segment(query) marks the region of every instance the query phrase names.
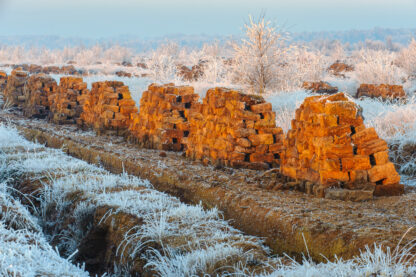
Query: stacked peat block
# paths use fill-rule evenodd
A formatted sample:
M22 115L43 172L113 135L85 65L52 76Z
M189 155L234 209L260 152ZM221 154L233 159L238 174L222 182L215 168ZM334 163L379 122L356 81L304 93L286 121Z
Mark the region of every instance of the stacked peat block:
M195 94L193 87L185 86L174 86L174 84L159 85L151 84L148 88L148 90L144 92L140 101L140 113L133 115L133 121L129 129L131 136L131 140L144 147L163 150L182 151L184 148L184 142L190 131L188 119L189 110L197 104L199 95Z
M357 98L365 96L366 97L376 98L380 97L383 99L401 99L406 98L406 94L403 88L403 86L399 85L391 85L383 84L379 85L369 84L361 84L357 91L357 95L356 96Z
M115 75L119 77L126 77L131 78L132 76L132 74L124 71L117 71L116 73L115 71Z
M24 92L25 101L23 105L23 112L26 117L37 118L46 118L49 114L50 107L48 97L57 91L57 83L53 78L45 74L41 73L39 74L31 75L28 79L25 87Z
M25 87L28 77L28 73L24 71L23 71L19 68L15 68L8 77L6 87L4 91L4 95L6 99L6 101L13 105L14 106L21 106L24 104L25 100L24 91Z
M361 108L351 101L342 93L329 96L318 96L308 97L296 112L296 117L292 122L292 129L288 132L286 142L286 151L282 158L281 170L282 174L297 180L309 181L305 191L318 195L324 196L328 188L336 188L340 189L370 191L370 195L397 195L403 193L403 185L399 185L400 177L393 164L389 160L387 143L379 137L373 128L365 128L361 114Z
M205 63L207 63L203 61L199 61L199 63L195 65L190 68L186 66L181 64L177 65L177 75L182 78L182 80L190 82L193 81L197 81L204 75L204 71L206 68Z
M120 135L125 133L130 124L133 114L137 113L138 110L127 86L125 86L123 82L111 81L107 81L103 82L97 82L92 84L92 88L85 100L80 120L77 122L81 125L91 127L99 134L108 134L112 133Z
M15 64L11 66L13 67L12 68L17 70L26 71L28 72L29 70L29 65L27 64Z
M339 61L336 61L335 63L331 65L328 69L328 71L334 75L334 76L341 77L345 78L346 77L344 73L353 71L354 69L354 67L350 65L343 63Z
M272 105L259 96L249 95L233 90L222 88L209 89L203 102L192 106L188 117L190 124L190 135L186 140L187 146L186 155L193 159L201 160L205 163L219 164L238 168L267 169L280 163L280 156L284 149L282 129L275 126L275 114L272 110Z
M135 65L139 68L144 69L148 69L148 68L147 64L143 62L140 62Z
M82 78L70 77L61 77L59 86L55 93L49 95L50 110L49 119L53 122L57 124L75 124L79 119L83 110L83 106L89 97L89 90L87 89L87 85Z
M78 75L79 73L73 65L65 65L67 66L62 66L60 69L60 73L66 75Z
M331 86L330 84L326 82L321 81L319 82L304 82L302 86L303 89L309 90L316 93L325 94L333 94L338 92L338 88L336 87Z
M43 66L42 72L46 74L59 74L60 72L60 68L57 66L45 66L44 68Z
M27 70L30 74L34 74L41 73L43 69L42 66L34 64L30 64L27 69Z
M0 92L3 92L5 90L7 83L7 76L6 72L2 71L0 71Z

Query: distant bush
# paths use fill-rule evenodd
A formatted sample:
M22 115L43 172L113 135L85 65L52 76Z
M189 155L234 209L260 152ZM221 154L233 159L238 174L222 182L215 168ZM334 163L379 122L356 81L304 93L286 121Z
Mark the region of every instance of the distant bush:
M409 76L414 76L416 79L416 40L412 38L412 40L408 47L402 49L399 53L397 57L396 62L400 67L402 67Z
M382 84L392 84L399 85L404 83L406 75L405 71L395 63L396 53L384 50L376 50L362 49L352 53L352 58L356 72L352 73L359 83Z

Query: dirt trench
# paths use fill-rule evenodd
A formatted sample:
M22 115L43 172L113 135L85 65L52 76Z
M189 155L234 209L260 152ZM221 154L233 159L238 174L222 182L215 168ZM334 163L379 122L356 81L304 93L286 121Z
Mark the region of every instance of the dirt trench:
M15 189L14 194L38 219L43 232L52 246L65 258L74 257L70 259L77 264L84 264L87 271L93 276L107 274L135 276L164 276L149 260L156 251L166 259L177 257L170 250L184 254L197 255L202 249L214 254L208 245L226 245L238 251L238 255L228 256L198 269L201 275L227 273L241 262L246 262L253 274L266 270L270 260L260 238L246 236L231 228L222 220L209 214L192 213L197 210L204 211L199 207L190 207L182 203L177 199L151 189L147 182L124 175L115 176L96 167L91 167L58 151L45 147L39 146L32 148L19 141L12 147L2 146L0 150L4 155L6 164L4 176L8 176L8 183ZM175 235L161 239L152 239L144 234L136 231L157 223L157 219L149 220L149 215L168 213L168 209L178 209L180 214L184 211L201 217L203 228L194 230L184 216L179 215L176 219L182 222ZM130 206L127 210L122 208L123 199L118 193L134 196L130 200L137 199L141 204ZM220 232L220 237L204 235L210 233L203 230L208 226L213 233ZM119 200L111 203L99 199L107 196ZM163 205L151 208L155 199L163 201ZM199 248L199 242L191 241L197 235L205 245ZM57 160L63 161L55 168ZM99 187L105 183L105 190ZM213 225L213 221L218 221L217 225ZM33 167L34 163L41 165ZM82 176L81 180L75 176ZM6 144L10 141L7 137ZM185 234L181 234L182 229Z
M3 121L8 120L15 124L27 139L44 143L49 147L64 149L68 154L94 164L99 164L111 172L116 173L125 172L150 181L156 189L176 196L188 203L201 203L207 208L218 207L231 222L233 226L249 234L262 237L275 254L287 254L298 258L306 253L306 243L311 257L317 261L326 261L326 257L333 260L335 255L339 258L349 259L358 254L367 245L378 243L391 247L395 247L404 233L416 223L414 212L416 205L416 195L410 192L402 196L377 198L366 202L358 203L317 198L294 191L273 191L274 187L279 180L274 174L263 176L264 172L251 170L207 167L197 162L187 160L178 153L168 152L166 156L155 150L139 149L118 137L98 137L91 132L78 131L74 126L54 126L43 121L27 120L16 114L1 117ZM411 230L402 242L403 245L416 237L416 230ZM104 236L98 230L97 236Z
M132 276L154 276L154 272L150 269L144 267L145 261L139 258L129 259L129 250L133 245L125 243L125 236L134 227L142 225L142 220L136 216L123 212L111 213L117 207L105 206L98 206L83 217L78 225L82 234L82 238L79 242L79 248L73 260L74 264L83 264L88 272L93 276L100 276L104 274L113 272L114 265L116 264L121 267ZM44 234L52 238L50 244L57 248L76 220L74 216L74 209L85 197L82 192L75 192L66 195L65 199L69 204L61 211L54 205L49 205L45 213L45 217L40 219ZM40 209L40 202L38 201L43 193L42 184L49 182L47 177L40 179L34 180L29 176L16 176L12 182L13 187L19 192L14 195L27 207L33 212L33 207ZM148 247L152 247L157 249L161 247L154 243ZM64 254L67 249L60 247L59 251Z

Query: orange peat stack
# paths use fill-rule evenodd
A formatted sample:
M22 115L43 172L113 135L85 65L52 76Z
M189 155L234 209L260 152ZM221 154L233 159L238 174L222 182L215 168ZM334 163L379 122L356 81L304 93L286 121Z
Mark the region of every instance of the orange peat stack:
M6 72L2 71L0 71L0 92L3 92L5 90L7 83L7 76Z
M28 78L28 74L26 71L22 71L21 68L16 68L16 69L12 71L10 75L8 76L7 83L6 87L4 91L5 100L14 106L19 106L19 107L23 105L25 101L24 90Z
M25 100L23 104L23 112L25 116L33 118L40 118L44 119L49 115L50 107L48 97L57 91L57 84L55 80L51 77L43 73L31 75L28 79L24 89L24 96Z
M189 135L190 131L188 119L189 110L196 104L199 97L194 91L193 87L185 86L176 86L173 84L160 85L152 84L148 87L148 90L144 92L140 101L140 113L133 115L133 121L129 129L131 140L144 147L156 149L179 151L184 150L184 140Z
M50 113L49 118L53 123L58 124L75 124L80 118L85 103L89 97L89 90L87 89L87 85L82 78L72 77L61 77L59 86L55 93L51 94L49 97L50 109Z
M378 85L370 84L361 84L357 91L357 93L356 97L361 97L365 96L367 97L376 98L380 97L383 99L401 99L406 98L406 94L403 88L403 86L399 85L392 85L382 84Z
M111 81L93 83L91 91L85 100L83 110L81 114L81 120L79 120L79 124L92 127L99 134L105 134L114 133L119 135L124 134L130 124L131 120L133 114L137 113L137 108L134 101L131 97L129 89L123 82Z
M222 88L209 89L203 102L192 106L188 117L190 124L190 134L186 141L187 147L186 152L187 156L193 159L202 160L206 163L221 164L238 168L242 167L254 169L267 169L280 163L280 155L283 150L283 132L281 128L276 127L275 114L272 110L272 105L259 96L249 95L233 90Z
M389 161L387 143L379 138L374 128L365 128L361 114L361 108L350 100L342 92L331 96L318 96L308 97L296 112L296 117L292 122L292 129L287 133L286 151L282 161L281 170L282 174L297 180L307 180L314 184L314 193L324 197L326 188L340 188L350 190L363 190L370 191L377 195L397 195L403 193L404 187L400 183L400 177L395 168L394 164Z

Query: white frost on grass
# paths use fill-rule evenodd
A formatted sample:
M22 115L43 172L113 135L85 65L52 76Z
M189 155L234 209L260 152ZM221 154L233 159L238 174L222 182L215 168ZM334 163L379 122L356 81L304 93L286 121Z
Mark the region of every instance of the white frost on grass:
M158 251L154 250L147 266L153 268L161 276L216 276L227 275L227 273L223 274L215 270L219 268L223 271L227 271L227 269L231 272L235 272L234 266L227 268L226 263L232 260L238 260L239 256L247 255L240 249L236 248L224 243L211 246L204 249L199 249L190 253L181 253L176 250L169 247L166 247L162 253Z
M8 148L13 151L15 147L23 147L27 150L41 149L43 147L41 146L28 141L21 136L15 128L10 128L10 125L0 124L0 147L3 151Z
M139 192L127 191L123 191L100 195L96 198L97 204L108 205L118 207L112 212L116 213L121 211L138 215L143 219L144 224L136 227L126 237L126 244L136 243L140 241L137 248L131 254L133 256L140 251L143 246L150 242L156 242L161 245L166 245L172 247L174 244L177 250L190 252L210 246L215 246L217 243L227 241L230 246L239 244L261 249L260 244L262 241L260 239L241 234L239 231L231 227L227 222L222 219L221 215L217 209L205 210L200 205L194 206L190 206L183 203L177 199L157 191L147 189Z
M23 276L27 277L44 276L89 276L89 274L82 269L72 264L69 260L61 258L57 252L52 248L41 234L32 232L25 229L19 230L11 230L5 227L4 223L0 221L0 275L5 276Z
M14 191L4 183L0 183L0 276L86 276L90 276L83 269L74 265L67 259L61 258L57 252L48 243L42 233L37 221L21 203L9 194Z
M328 261L325 263L315 263L309 258L304 257L301 263L294 261L289 264L280 264L274 268L273 272L257 275L260 277L281 277L285 276L294 277L301 277L305 276L312 277L324 276L339 277L383 276L414 276L416 273L416 266L414 262L415 256L411 251L415 246L414 241L402 249L397 248L393 250L376 245L371 249L368 247L356 258L346 261L339 259L333 262ZM241 270L231 276L253 276L248 274L243 270Z
M9 228L12 228L16 230L24 229L35 232L40 232L41 230L39 226L36 218L32 216L28 210L17 200L10 196L12 189L4 182L0 184L0 208L1 206L0 220L3 224Z
M55 235L61 236L63 246L74 251L85 234L80 231L82 219L92 213L98 206L109 206L113 208L102 218L102 222L108 219L111 214L124 213L134 215L141 219L141 223L126 232L124 241L118 247L118 253L124 253L125 248L129 250L127 259L133 260L138 258L145 259L145 267L152 269L157 276L262 276L266 277L279 276L410 276L416 274L416 269L411 251L415 244L410 244L402 249L388 250L376 245L363 251L357 258L347 261L339 260L323 263L316 263L306 258L302 263L263 256L269 252L262 244L262 239L245 235L230 226L216 209L204 210L201 205L190 206L169 195L153 190L148 182L125 174L119 175L110 174L104 170L66 156L62 151L49 149L25 141L11 128L0 124L0 129L6 133L0 147L1 168L11 172L7 167L17 168L20 163L22 167L19 173L39 179L46 176L48 180L44 182L41 210L45 212L48 207L53 206L59 213L63 213L68 202L66 195L76 192L81 193L81 198L73 209L74 223L64 232ZM22 276L32 276L42 271L35 271L43 265L48 270L59 261L59 266L52 267L56 271L60 271L61 276L83 276L84 272L58 256L39 233L35 232L32 240L26 240L29 226L35 226L37 220L33 218L23 230L11 233L0 224L0 265L9 263L11 258L20 270L24 268L28 274ZM34 259L36 251L44 251L41 259ZM116 265L117 274L124 274L122 265ZM20 212L21 217L32 218L27 212ZM3 249L10 249L6 257L1 256ZM161 247L156 249L151 247L155 243ZM59 166L49 162L54 159ZM44 166L33 166L35 162ZM23 206L14 205L15 210ZM74 275L64 275L69 271ZM257 268L253 272L253 263ZM11 151L12 144L16 151ZM8 215L9 221L14 219Z
M17 134L17 140L20 144L12 141L17 132L8 126L2 126L4 133L14 134L6 136L0 151L4 150L3 155L7 165L6 171L15 178L27 178L40 181L43 187L41 188L39 217L43 225L49 230L55 230L50 236L55 240L59 239L60 243L58 247L67 256L75 251L84 234L80 231L82 218L93 212L95 208L102 206L112 207L112 215L122 212L137 216L143 220L143 224L135 227L127 233L124 241L119 249L129 246L129 255L131 259L140 258L143 253L150 266L156 255L156 250L145 248L151 241L163 246L160 254L166 257L165 262L169 261L171 267L180 256L169 256L165 252L165 248L178 254L198 258L199 253L207 253L200 257L200 265L195 265L203 273L208 267L217 267L211 261L221 261L224 254L219 251L225 244L231 252L240 254L234 256L235 260L246 263L253 259L253 251L260 255L267 253L267 249L262 244L261 239L245 235L233 228L223 219L217 209L204 210L201 205L193 206L182 203L176 198L152 189L150 183L126 174L116 175L110 174L104 170L66 155L62 151L41 147L35 148L35 144L24 142ZM54 207L54 218L65 218L69 206L74 210L74 222L64 230L59 228L60 222L51 222L50 207ZM69 201L67 196L78 192L81 198L75 202ZM103 221L108 218L108 214L101 220ZM244 247L252 251L243 251ZM230 262L231 269L235 262ZM186 271L182 274L188 275ZM205 256L210 258L205 260Z
M303 101L306 97L311 96L304 90L299 90L291 92L278 92L271 94L265 95L265 100L272 103L273 111L276 112L276 125L282 128L285 134L291 127L291 120L294 119L296 109L301 105Z

